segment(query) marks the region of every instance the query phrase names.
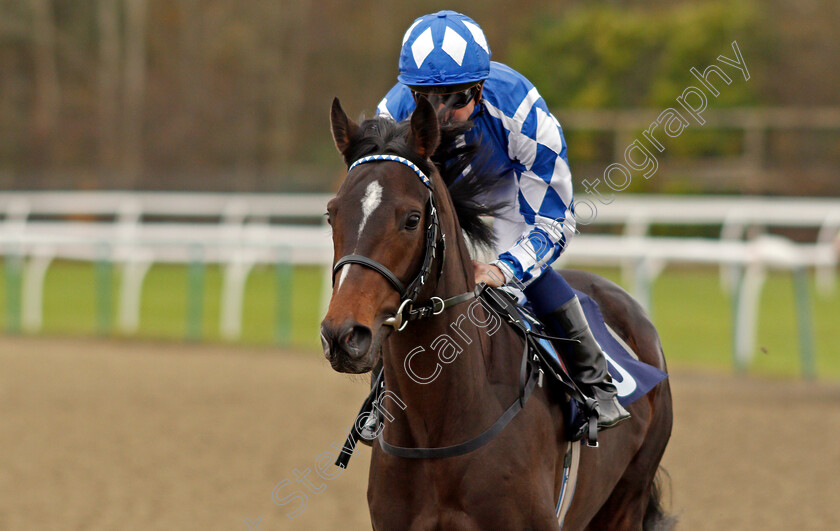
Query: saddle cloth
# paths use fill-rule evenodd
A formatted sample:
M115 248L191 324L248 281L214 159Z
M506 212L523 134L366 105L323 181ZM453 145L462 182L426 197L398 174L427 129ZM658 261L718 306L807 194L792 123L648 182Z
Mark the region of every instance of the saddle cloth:
M626 407L643 396L661 381L667 377L666 373L640 360L632 350L605 322L603 316L597 303L587 295L577 290L574 290L579 299L594 336L606 354L609 372L617 389L619 402ZM537 331L545 333L544 328L529 309L527 303L525 307L519 306L522 315L527 324ZM538 345L565 366L563 356L559 356L554 344L549 339L538 339ZM571 409L569 419L570 427L579 425L584 421L575 401L570 401ZM572 355L570 350L563 355Z

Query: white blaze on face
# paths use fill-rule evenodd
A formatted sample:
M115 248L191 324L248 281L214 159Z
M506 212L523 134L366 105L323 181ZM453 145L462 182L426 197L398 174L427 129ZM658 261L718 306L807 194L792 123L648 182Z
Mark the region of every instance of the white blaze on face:
M349 271L350 265L352 264L346 264L342 266L341 272L338 283L336 289L340 289L341 286Z
M363 216L358 229L358 234L360 237L369 217L373 212L381 203L383 188L377 181L372 181L367 187L363 198L361 202Z
M367 221L370 216L381 203L383 188L377 181L372 181L367 187L364 195L361 201L362 213L362 218L358 230L358 236L360 238ZM341 287L342 283L346 277L352 264L345 264L342 268L337 287L337 289ZM356 250L354 247L354 254Z

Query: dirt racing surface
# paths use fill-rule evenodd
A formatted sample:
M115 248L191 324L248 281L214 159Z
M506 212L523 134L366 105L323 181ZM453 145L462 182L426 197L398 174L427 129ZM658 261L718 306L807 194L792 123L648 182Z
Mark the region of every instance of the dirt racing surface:
M0 529L222 529L226 530L329 529L369 529L365 496L369 449L359 450L344 473L331 468L332 443L340 444L366 390L366 381L333 373L321 356L266 349L108 341L0 337ZM675 401L675 428L664 462L671 476L669 508L680 517L679 529L840 529L840 385L741 378L675 370L671 378Z

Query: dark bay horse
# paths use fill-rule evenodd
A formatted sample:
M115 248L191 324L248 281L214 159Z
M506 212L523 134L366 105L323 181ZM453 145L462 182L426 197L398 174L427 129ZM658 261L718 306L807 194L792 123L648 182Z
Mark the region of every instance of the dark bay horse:
M409 324L400 332L394 322L406 284L414 284L416 301L441 300L474 290L473 264L461 230L475 239L486 240L488 232L480 227L480 209L447 184L430 159L440 143L441 131L433 106L421 98L410 120L399 124L382 117L355 124L334 100L331 116L333 137L348 166L366 155L393 155L400 159L371 161L351 167L341 189L328 205L337 268L330 306L320 328L326 357L336 371L356 374L370 371L381 355L390 402L382 439L392 446L438 448L461 443L483 432L501 416L518 395L523 339L508 326L495 326L492 314L479 304L459 304ZM486 445L458 457L413 460L389 454L374 440L367 498L374 530L427 529L560 529L554 512L561 486L566 439L560 393L548 385L535 388L531 399L507 427ZM669 520L660 508L655 476L672 428L671 395L667 379L629 407L633 419L600 434L600 448L582 447L576 492L563 529L651 529ZM594 274L571 270L562 272L573 286L596 300L606 320L645 363L667 370L657 332L641 307L620 287ZM439 221L439 232L446 240L442 256L428 252L432 217ZM423 282L411 282L426 270ZM341 263L344 256L358 257Z

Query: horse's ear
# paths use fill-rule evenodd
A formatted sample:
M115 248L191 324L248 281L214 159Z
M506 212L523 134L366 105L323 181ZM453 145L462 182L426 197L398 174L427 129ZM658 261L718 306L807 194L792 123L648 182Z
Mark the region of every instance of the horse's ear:
M331 111L331 124L332 134L337 148L340 153L346 157L346 153L358 131L358 125L348 118L341 106L339 99L336 97L333 101Z
M428 158L433 154L439 143L440 139L440 130L437 115L431 103L425 97L418 97L416 108L412 114L410 123L411 129L408 138L408 144L417 154L424 158Z

